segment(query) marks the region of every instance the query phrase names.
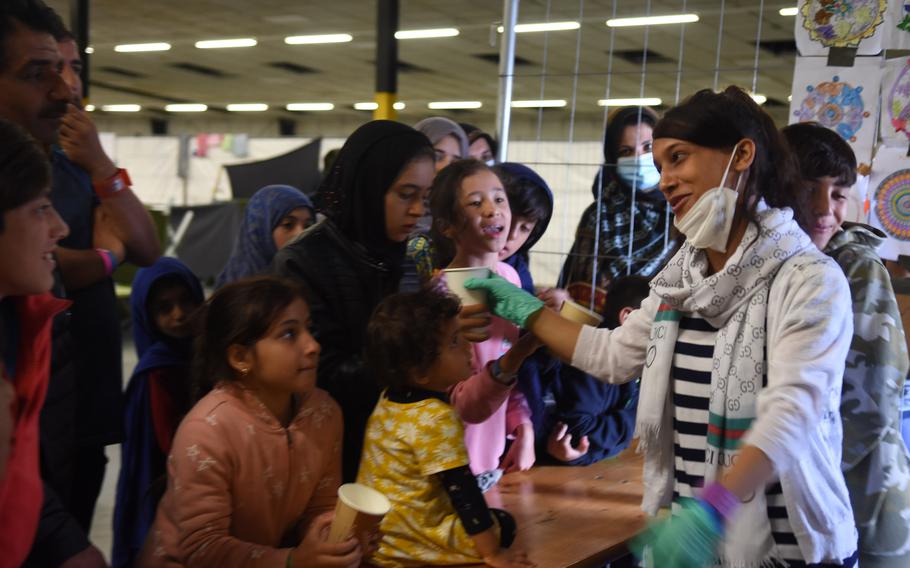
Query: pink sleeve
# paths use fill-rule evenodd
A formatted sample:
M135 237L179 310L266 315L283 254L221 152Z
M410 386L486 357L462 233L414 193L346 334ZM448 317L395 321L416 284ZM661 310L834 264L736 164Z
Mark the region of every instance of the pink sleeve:
M515 389L509 394L506 416L506 431L508 435L512 435L517 427L521 424L532 424L531 417L531 411L525 397L519 390Z
M235 466L229 448L230 442L222 437L204 419L194 418L184 421L178 429L172 447L172 457L168 460L169 488L178 497L167 501L171 506L165 513L171 517L178 531L176 546L180 562L185 566L217 566L221 568L253 566L274 568L285 564L290 549L279 549L240 540L230 535L233 509L231 485Z
M490 374L489 365L485 365L480 372L463 381L451 387L448 394L452 405L461 419L467 424L478 424L483 422L495 413L506 401L512 391L512 387L504 385L495 381Z
M300 527L302 527L301 538L305 535L305 531L314 518L325 512L332 511L335 507L337 499L337 492L342 477L341 456L341 451L343 431L343 425L340 407L332 400L333 412L329 419L330 424L325 437L321 437L316 443L323 443L323 440L329 441L333 444L329 460L326 464L321 477L301 519Z

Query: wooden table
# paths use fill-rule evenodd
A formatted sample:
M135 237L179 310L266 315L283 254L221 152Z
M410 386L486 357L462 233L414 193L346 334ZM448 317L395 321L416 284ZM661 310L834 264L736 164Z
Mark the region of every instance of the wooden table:
M523 547L539 568L577 568L598 567L627 553L626 543L645 526L646 516L640 509L642 494L642 458L630 449L616 457L585 467L555 466L535 467L526 472L507 475L486 496L490 506L505 509L515 516L518 530L515 546Z

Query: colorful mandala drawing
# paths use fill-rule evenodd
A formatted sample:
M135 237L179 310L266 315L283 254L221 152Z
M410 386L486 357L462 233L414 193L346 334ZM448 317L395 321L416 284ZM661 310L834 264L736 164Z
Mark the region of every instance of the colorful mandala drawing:
M904 241L910 241L910 170L898 170L884 179L879 185L875 194L876 211L877 217L882 227L891 237Z
M910 139L910 132L908 128L908 120L910 120L910 60L909 59L902 69L888 94L888 107L890 115L891 123L896 132L902 132Z
M804 28L808 31L810 38L826 47L856 47L861 40L871 37L883 22L889 0L806 0L801 7Z
M854 87L848 83L840 81L839 77L835 75L830 82L824 82L806 87L808 94L803 100L799 109L794 112L799 122L817 121L824 126L835 131L849 142L855 142L857 133L863 125L864 119L869 117L870 113L864 110L864 105L862 97L863 86Z

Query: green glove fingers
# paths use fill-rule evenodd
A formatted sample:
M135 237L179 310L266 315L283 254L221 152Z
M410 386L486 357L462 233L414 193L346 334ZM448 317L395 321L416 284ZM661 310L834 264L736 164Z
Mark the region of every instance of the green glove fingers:
M680 499L681 510L670 518L655 523L632 542L630 547L635 555L648 561L647 566L666 568L700 568L713 565L716 558L723 529L722 524L715 513L701 499Z
M494 274L488 278L472 278L467 280L464 285L467 289L481 289L487 291L489 307L494 314L521 327L525 327L528 318L539 311L545 305L543 301L530 294L499 276Z

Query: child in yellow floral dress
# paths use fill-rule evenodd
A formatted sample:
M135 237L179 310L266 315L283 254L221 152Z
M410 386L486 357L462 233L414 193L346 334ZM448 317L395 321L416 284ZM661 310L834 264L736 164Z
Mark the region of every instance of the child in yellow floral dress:
M475 478L470 469L462 422L449 402L448 393L451 388L472 375L472 348L459 329L457 317L460 306L457 299L432 289L425 289L416 293L391 295L376 308L368 327L367 358L377 377L387 386L368 422L358 481L384 493L392 503L392 509L381 522L382 540L370 563L384 568L464 564L484 562L491 566L505 568L526 568L534 566L523 552L508 548L514 539L516 526L512 516L501 510L488 508Z

